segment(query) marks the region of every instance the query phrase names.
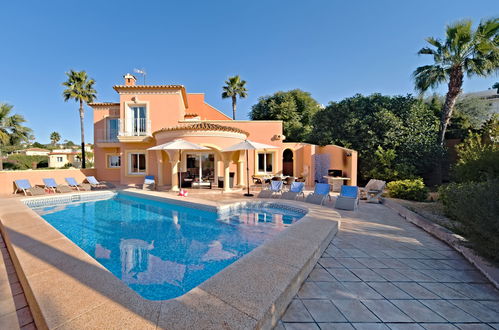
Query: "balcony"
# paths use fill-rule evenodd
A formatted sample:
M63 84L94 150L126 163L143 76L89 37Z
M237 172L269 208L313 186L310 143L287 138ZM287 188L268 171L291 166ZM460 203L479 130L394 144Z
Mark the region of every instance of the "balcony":
M96 129L94 133L94 140L98 147L118 147L120 142L118 138L119 133L119 129L115 128L117 129Z
M151 126L151 121L144 118L134 118L130 122L126 123L129 125L120 125L120 129L119 133L117 137L120 142L145 142L152 137Z

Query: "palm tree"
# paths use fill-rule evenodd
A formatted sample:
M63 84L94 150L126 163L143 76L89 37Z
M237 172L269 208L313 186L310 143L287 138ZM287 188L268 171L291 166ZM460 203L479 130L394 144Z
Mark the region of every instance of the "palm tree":
M247 90L245 86L246 82L245 80L241 80L239 75L231 77L225 81L226 86L223 86L223 93L221 94L222 98L232 98L233 119L236 120L236 109L237 97L243 98L247 98Z
M59 133L54 131L50 134L50 138L52 145L53 145L57 144L60 140L61 138Z
M16 145L23 141L27 142L31 135L31 129L22 125L26 122L23 116L16 114L10 115L13 106L5 103L0 103L0 146L11 145ZM3 163L1 153L1 147L0 149L0 170L4 169L3 168Z
M95 81L87 76L87 72L83 71L78 72L73 70L69 70L71 71L66 73L68 80L61 85L68 87L63 92L63 96L65 101L72 99L79 103L79 108L81 132L82 163L82 168L86 168L85 159L84 125L84 109L83 104L92 102L95 100L97 92L93 87Z
M441 115L440 122L439 143L443 146L446 130L452 115L455 103L462 90L463 79L465 74L469 77L475 76L488 76L498 71L499 67L499 17L487 20L481 21L477 28L473 30L471 21L467 20L457 22L446 27L446 37L444 41L430 37L425 40L432 46L421 48L417 54L432 55L434 64L418 67L413 73L416 89L422 93L431 88L435 88L445 82L449 83Z

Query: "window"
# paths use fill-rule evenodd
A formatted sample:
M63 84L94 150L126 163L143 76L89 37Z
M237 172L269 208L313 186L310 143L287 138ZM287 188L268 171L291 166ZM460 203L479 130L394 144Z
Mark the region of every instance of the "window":
M121 157L118 155L108 155L108 168L119 168L121 165Z
M136 136L145 135L147 126L146 123L146 108L142 106L138 107L131 107L132 119L132 133Z
M107 133L106 140L109 141L116 141L118 140L119 128L119 119L117 118L108 118L107 123Z
M129 174L145 174L146 170L146 157L145 153L130 153L129 156Z
M273 171L273 153L258 153L258 172L263 173L272 173Z
M63 157L57 157L57 162L63 162Z

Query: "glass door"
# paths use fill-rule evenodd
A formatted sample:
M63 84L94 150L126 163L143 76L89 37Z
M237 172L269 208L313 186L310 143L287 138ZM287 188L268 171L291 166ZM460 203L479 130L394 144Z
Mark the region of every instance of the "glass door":
M196 182L207 182L214 179L214 175L215 163L214 158L215 160L214 154L210 153L197 153L195 154L187 154L186 161L188 176Z
M138 136L147 134L146 133L146 108L144 107L133 107L131 108L132 112L132 131L133 135Z
M209 181L214 179L214 154L211 153L209 154L204 153L200 155L201 170L200 173L201 178L201 182L205 181Z
M119 119L117 118L108 118L107 123L107 135L106 137L108 141L116 141L118 140L119 128Z

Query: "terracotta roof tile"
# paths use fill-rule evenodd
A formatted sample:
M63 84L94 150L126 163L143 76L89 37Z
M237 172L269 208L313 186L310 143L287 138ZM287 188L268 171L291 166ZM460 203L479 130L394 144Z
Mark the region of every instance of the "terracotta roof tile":
M116 85L112 87L115 89L180 89L185 87L182 85L173 84L171 85L134 85L130 86L124 85Z
M210 123L200 122L201 123L189 124L184 124L171 127L163 128L153 133L155 134L161 132L169 131L188 130L194 130L217 131L221 131L239 133L249 135L249 133L241 129L233 127Z
M121 103L111 102L93 102L88 104L91 106L119 106L120 104Z

